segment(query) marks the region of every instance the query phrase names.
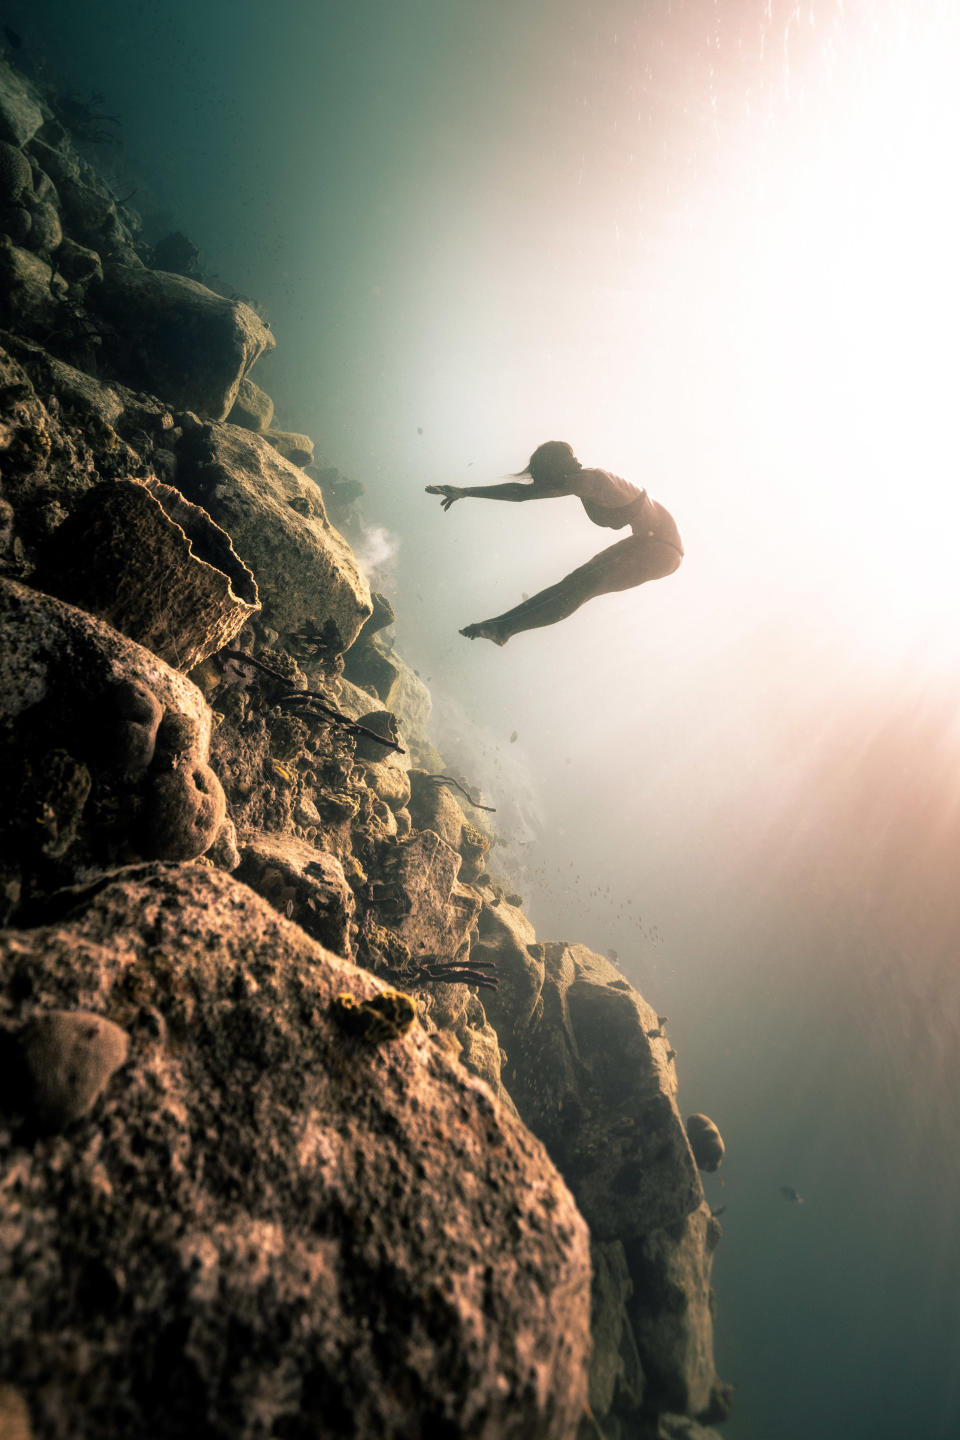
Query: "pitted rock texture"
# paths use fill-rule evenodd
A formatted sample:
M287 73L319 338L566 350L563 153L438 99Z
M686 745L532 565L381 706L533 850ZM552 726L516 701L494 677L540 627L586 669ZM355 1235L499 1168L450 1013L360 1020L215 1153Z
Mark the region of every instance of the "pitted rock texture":
M266 1436L565 1440L574 1433L585 1402L589 1269L586 1227L541 1145L416 1024L401 1038L366 1043L343 1032L333 1002L344 991L363 1001L383 990L373 978L330 955L237 882L202 865L149 865L122 872L53 926L4 933L0 950L0 1031L14 1035L51 1009L92 1011L130 1034L130 1055L88 1112L57 1135L38 1138L29 1131L29 1094L0 1092L7 1123L1 1125L0 1371L28 1403L36 1440L89 1440L89 1435L245 1440Z
M104 868L139 858L189 859L201 855L213 842L225 821L225 798L219 781L206 763L212 720L199 689L157 657L83 611L22 585L0 579L0 782L9 802L0 814L0 911L7 918L18 903L35 902L48 891L86 879Z
M304 931L338 956L353 961L355 899L338 858L292 837L254 835L244 840L239 866L235 872L235 878L250 886L279 912L300 925Z

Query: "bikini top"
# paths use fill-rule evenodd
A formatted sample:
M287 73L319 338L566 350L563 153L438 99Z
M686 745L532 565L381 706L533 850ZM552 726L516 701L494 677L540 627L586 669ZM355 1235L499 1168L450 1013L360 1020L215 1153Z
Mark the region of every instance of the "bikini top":
M683 553L682 543L678 528L669 512L657 502L651 500L647 493L611 472L593 470L580 473L594 493L599 490L611 495L623 496L623 504L607 505L581 494L579 497L586 513L592 522L605 528L620 529L630 524L636 534L643 534L668 544Z

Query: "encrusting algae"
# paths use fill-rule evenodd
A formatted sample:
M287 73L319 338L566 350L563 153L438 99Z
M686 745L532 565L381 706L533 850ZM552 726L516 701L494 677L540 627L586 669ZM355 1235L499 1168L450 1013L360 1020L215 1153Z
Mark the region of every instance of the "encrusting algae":
M359 1000L353 993L341 992L331 1003L331 1012L346 1033L375 1045L401 1038L409 1032L417 1017L416 1001L404 992L386 990L366 1000Z

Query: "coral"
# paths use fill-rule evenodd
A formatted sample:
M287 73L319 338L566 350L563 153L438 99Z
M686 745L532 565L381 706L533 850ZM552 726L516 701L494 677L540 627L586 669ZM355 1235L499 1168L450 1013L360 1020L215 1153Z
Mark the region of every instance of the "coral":
M213 842L225 818L226 802L220 782L209 766L195 760L178 766L171 772L158 775L154 778L144 806L142 844L142 853L151 858L167 860L188 860L202 855Z
M485 858L491 847L490 839L469 822L464 821L461 830L459 848L463 861L462 877L467 881L476 878L482 870Z

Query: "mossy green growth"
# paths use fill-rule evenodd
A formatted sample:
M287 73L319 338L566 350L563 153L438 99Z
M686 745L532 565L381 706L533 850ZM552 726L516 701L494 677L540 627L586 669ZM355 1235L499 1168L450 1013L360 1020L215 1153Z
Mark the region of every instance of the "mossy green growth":
M460 853L464 860L479 865L491 848L491 840L478 829L465 820L462 827L459 847Z
M402 1037L409 1032L416 1019L417 1009L415 1000L405 993L393 990L386 990L366 1000L361 1000L349 992L339 993L331 1003L331 1012L338 1024L347 1034L371 1044L382 1044Z
M364 956L364 962L368 968L380 967L393 972L401 972L408 966L411 959L410 947L392 931L374 921L370 921L363 932L360 941L360 948Z
M306 688L306 680L295 657L285 650L278 648L265 648L259 652L257 659L285 678L293 689Z
M273 756L280 761L293 759L305 746L310 734L309 727L297 715L281 714L270 725L270 746Z

